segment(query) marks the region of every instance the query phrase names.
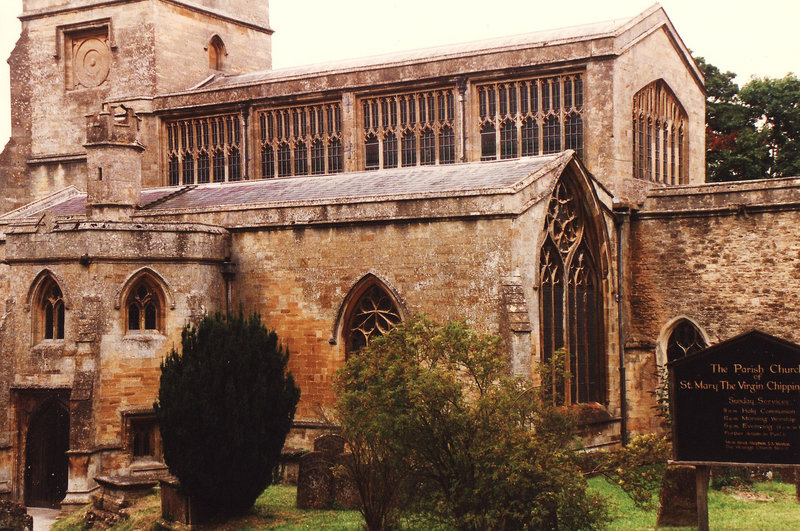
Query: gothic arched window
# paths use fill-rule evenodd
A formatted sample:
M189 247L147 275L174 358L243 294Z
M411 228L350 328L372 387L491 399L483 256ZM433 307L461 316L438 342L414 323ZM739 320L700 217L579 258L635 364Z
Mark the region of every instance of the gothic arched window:
M346 337L346 352L348 356L359 351L363 347L367 346L372 339L384 335L402 320L399 309L394 299L384 287L375 282L370 284L355 297L348 311L345 321L344 333Z
M162 323L164 303L159 289L148 277L143 277L133 285L126 300L127 326L127 331L159 331L163 329Z
M37 339L41 340L64 339L65 317L65 305L62 292L58 284L51 278L46 278L42 283L40 289L40 296L38 312L38 328Z
M224 43L218 35L214 35L210 41L208 46L209 60L209 68L220 71L223 69L224 59L227 54Z
M553 383L553 395L558 404L569 404L602 401L604 390L604 361L602 345L602 311L601 282L597 267L597 253L588 232L586 216L575 192L563 181L557 184L550 201L546 218L546 238L540 252L540 333L542 360L548 363L553 372L546 380ZM553 363L554 354L563 348L563 367L565 378L559 378L560 363Z
M688 122L688 115L675 95L663 80L656 80L643 88L634 95L632 123L633 135L633 177L641 179L652 180L666 184L684 184L688 182L685 137L684 132ZM675 150L676 132L678 137L678 146Z
M701 350L707 346L705 339L699 329L687 319L681 319L673 329L667 342L667 361L671 362Z

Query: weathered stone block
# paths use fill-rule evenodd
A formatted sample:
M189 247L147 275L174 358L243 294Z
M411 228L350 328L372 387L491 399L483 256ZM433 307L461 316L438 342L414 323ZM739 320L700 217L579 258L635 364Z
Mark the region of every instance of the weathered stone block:
M695 467L682 465L668 466L665 471L659 497L659 507L657 521L657 526L692 526L697 524L697 492Z

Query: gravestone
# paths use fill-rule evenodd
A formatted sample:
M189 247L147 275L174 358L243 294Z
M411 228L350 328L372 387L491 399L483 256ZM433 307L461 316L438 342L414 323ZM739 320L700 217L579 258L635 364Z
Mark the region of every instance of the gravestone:
M307 509L324 509L331 508L337 505L342 508L353 509L358 508L360 503L359 494L353 483L345 476L334 473L335 468L347 464L348 460L353 458L348 454L344 454L345 442L341 436L332 434L321 436L314 441L314 451L304 454L300 459L299 464L297 494L297 507Z
M300 457L296 507L303 509L324 509L330 507L333 499L333 462L329 456L321 452L309 452Z
M659 506L657 520L657 526L693 526L697 521L697 515L695 467L684 465L671 465L665 469L659 496Z
M343 437L333 434L328 434L317 438L314 442L314 451L325 455L332 458L344 453L345 441Z

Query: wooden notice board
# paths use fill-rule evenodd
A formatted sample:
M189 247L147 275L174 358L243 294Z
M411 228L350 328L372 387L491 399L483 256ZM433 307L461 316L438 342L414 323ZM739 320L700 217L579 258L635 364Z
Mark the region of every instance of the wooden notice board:
M800 346L759 331L751 331L670 363L670 405L673 423L675 461L695 464L741 464L800 465Z

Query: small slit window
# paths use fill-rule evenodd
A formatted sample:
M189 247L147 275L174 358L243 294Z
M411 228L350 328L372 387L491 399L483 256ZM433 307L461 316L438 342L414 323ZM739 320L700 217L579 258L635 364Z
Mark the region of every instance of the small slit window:
M218 35L214 35L208 45L209 68L220 71L223 70L224 63L224 59L227 54L224 43Z

